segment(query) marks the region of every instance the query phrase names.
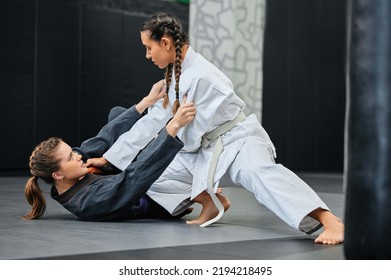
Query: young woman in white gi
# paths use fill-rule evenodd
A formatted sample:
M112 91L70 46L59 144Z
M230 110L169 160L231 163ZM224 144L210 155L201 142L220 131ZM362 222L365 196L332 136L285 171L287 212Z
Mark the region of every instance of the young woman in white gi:
M309 234L323 226L324 230L314 242L325 244L337 244L344 241L344 226L341 220L330 212L329 208L309 186L292 172L280 164L275 163L275 149L268 135L254 115L244 116L245 103L235 94L232 83L220 70L191 48L187 34L183 32L181 23L176 17L166 13L157 13L145 22L141 29L141 40L146 49L146 57L161 69L165 68L166 96L150 108L148 114L134 125L131 130L121 136L113 146L102 156L110 163L121 169L126 168L144 146L151 141L176 111L184 95L197 106L197 114L194 120L180 131L178 135L185 145L182 150L162 175L152 186L148 192L149 196L173 214L179 213L188 207L192 200L206 189L210 192L215 192L221 178L229 178L234 184L242 186L254 193L255 198L291 226ZM219 198L223 205L222 207L215 198L215 205L205 205L198 218L187 223L207 225L217 220L222 214L223 210L229 207L229 201Z

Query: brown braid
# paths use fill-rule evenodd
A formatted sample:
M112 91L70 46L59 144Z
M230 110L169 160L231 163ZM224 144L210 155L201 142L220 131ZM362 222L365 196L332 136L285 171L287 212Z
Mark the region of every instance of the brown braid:
M164 108L167 108L169 100L168 91L172 81L172 75L173 67L175 70L175 87L176 99L173 106L173 112L175 113L180 106L179 99L179 81L181 73L182 68L181 64L182 54L182 48L185 44L189 44L189 38L187 34L183 32L183 28L181 23L178 18L168 13L158 12L160 13L155 13L152 17L145 21L140 30L140 32L146 31L150 31L150 38L158 42L162 39L163 36L168 36L173 38L175 46L176 56L174 66L173 64L169 64L166 69L165 75L166 83L166 91L167 93L164 98L163 104Z
M30 172L33 176L26 183L24 194L28 202L32 208L27 214L22 217L25 220L29 220L38 218L43 215L46 209L46 200L38 184L38 177L48 184L54 184L54 180L52 176L52 173L59 170L60 166L59 160L54 155L59 145L62 140L59 138L53 137L40 143L31 154L29 162Z
M179 100L179 82L182 68L181 63L182 51L181 46L181 35L178 26L173 21L174 31L175 49L176 53L175 64L175 80L176 84L175 85L176 99L173 106L173 113L175 114L178 109L180 105Z
M169 97L168 92L169 94L169 88L171 84L172 78L173 65L171 62L166 68L165 74L166 86L166 94L164 95L163 104L163 108L167 108L169 101Z

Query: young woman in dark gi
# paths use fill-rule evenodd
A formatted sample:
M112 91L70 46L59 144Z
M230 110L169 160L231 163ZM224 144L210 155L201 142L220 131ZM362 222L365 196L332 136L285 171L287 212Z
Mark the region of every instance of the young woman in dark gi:
M32 209L22 218L28 220L38 218L43 214L46 208L46 202L37 181L41 179L48 184L52 184L51 196L72 213L83 220L108 221L142 218L174 218L165 209L145 195L151 184L159 177L183 146L182 141L176 137L178 130L193 120L195 113L195 107L190 103L183 104L177 113L159 133L157 137L153 140L125 170L115 175L106 175L90 174L89 164L82 159L101 156L117 139L120 135L131 128L141 117L146 108L153 104L164 96L164 81L160 81L153 86L151 92L139 103L128 109L117 107L113 108L109 115L109 122L99 131L98 135L83 142L80 148L72 148L59 138L53 137L39 144L32 153L29 165L32 176L26 184L25 195Z

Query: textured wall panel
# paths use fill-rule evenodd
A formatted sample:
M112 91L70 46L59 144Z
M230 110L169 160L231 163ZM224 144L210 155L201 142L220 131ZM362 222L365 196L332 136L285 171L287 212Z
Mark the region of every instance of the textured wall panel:
M191 44L195 50L204 56L226 74L232 81L235 87L236 93L247 103L246 114L255 113L260 121L261 116L262 88L262 71L263 39L265 16L265 0L246 0L213 1L195 0L190 2L190 20L189 31L191 40Z

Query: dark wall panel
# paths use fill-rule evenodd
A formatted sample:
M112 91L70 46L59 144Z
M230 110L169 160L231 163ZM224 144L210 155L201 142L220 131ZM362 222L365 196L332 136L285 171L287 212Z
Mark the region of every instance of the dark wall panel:
M81 102L82 106L81 121L81 125L82 129L81 134L82 139L90 137L96 134L98 128L102 126L107 120L106 116L110 108L118 104L120 88L121 70L122 59L121 52L121 41L122 13L92 8L83 8L83 27L82 31L83 35L82 48L82 91L83 93Z
M153 84L163 77L163 72L150 62L145 59L145 48L141 43L139 29L148 16L139 16L121 12L115 12L86 7L83 12L82 80L82 100L81 135L83 139L94 135L106 121L106 117L111 107L119 105L129 107L138 102L149 92ZM93 117L94 121L90 122Z
M295 166L308 170L317 166L317 147L318 123L317 119L318 103L317 85L319 77L318 71L319 67L318 57L319 41L320 34L318 29L319 23L319 12L317 8L318 1L306 0L308 1L292 1L290 4L291 10L290 33L292 58L289 66L291 73L290 79L291 93L289 108L289 115L288 136L290 140L288 143L288 161L290 165Z
M126 14L124 14L123 25L123 35L122 33L123 45L122 53L123 55L122 74L121 95L120 93L121 103L125 106L129 106L140 101L142 97L149 93L153 83L157 82L164 77L164 71L160 69L149 60L146 59L146 50L141 42L139 30L142 24L147 18L146 16L137 16Z
M139 27L154 11L163 9L175 13L187 24L189 7L174 2L160 1L125 0L117 1L73 0L16 0L3 2L0 11L0 25L2 37L0 47L0 90L2 146L6 151L0 164L0 174L28 173L28 158L34 146L39 142L51 136L59 136L72 145L77 145L87 137L94 135L106 121L110 107L118 105L128 107L137 102L148 93L153 84L163 77L163 72L145 58L145 50L140 41Z
M267 4L264 55L263 113L262 120L263 124L269 133L277 149L277 161L296 171L317 171L343 172L343 151L345 94L346 0L268 0Z
M346 22L347 6L335 1L321 1L320 10L333 11L331 15L324 13L320 13L321 21L319 31L322 35L319 47L319 64L323 66L319 70L319 83L318 87L319 95L319 112L319 136L318 140L319 144L319 157L322 161L322 168L326 170L343 170L344 136L344 126L346 97L345 80L345 61L346 35L345 30Z
M34 142L37 143L49 137L54 136L62 137L66 141L70 143L78 143L77 135L79 116L78 112L80 106L78 98L79 92L78 86L79 82L79 53L78 49L79 45L79 24L78 7L73 4L40 0L38 6L37 43L36 47L37 53L36 66L36 115L34 131Z
M273 1L273 5L267 2L266 9L266 22L263 64L264 71L263 74L262 123L277 148L277 154L279 162L287 162L288 148L289 138L281 133L288 131L289 119L290 115L289 110L291 84L290 73L288 65L292 58L292 53L289 45L290 41L290 19L291 15L288 3L281 1Z
M14 170L26 165L28 162L28 158L32 143L33 122L34 114L33 106L34 102L33 96L34 88L34 44L35 16L36 12L35 1L14 0L2 2L0 10L0 31L1 35L0 52L0 102L1 130L0 145L3 149L2 158L0 162L0 170Z

